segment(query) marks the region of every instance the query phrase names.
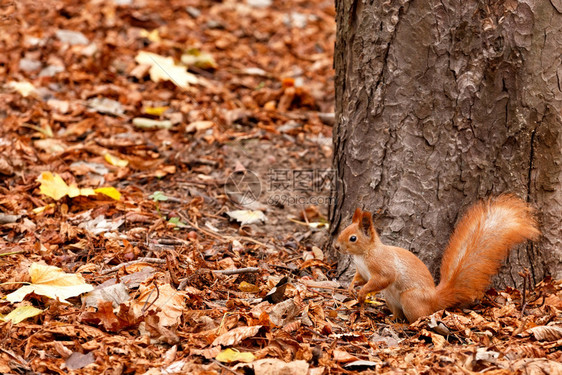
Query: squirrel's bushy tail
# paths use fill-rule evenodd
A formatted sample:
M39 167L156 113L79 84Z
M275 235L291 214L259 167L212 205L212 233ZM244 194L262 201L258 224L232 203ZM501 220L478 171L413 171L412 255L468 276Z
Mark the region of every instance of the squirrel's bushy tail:
M528 239L536 239L540 234L531 209L524 201L511 195L503 195L496 198L480 202L470 208L461 220L451 237L442 259L440 284L436 288L436 310L442 309L471 302L480 297L488 286L491 278L496 273L512 247Z

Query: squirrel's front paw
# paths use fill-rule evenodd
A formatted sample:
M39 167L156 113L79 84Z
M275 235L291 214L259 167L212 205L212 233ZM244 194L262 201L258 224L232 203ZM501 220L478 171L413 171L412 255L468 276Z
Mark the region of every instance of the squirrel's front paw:
M360 304L364 304L365 301L368 294L368 292L363 289L365 288L361 288L358 293L357 296L357 298Z

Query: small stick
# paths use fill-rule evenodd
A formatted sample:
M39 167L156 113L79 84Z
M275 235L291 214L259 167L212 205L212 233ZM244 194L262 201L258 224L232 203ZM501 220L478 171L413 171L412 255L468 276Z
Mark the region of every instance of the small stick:
M256 273L260 271L260 268L256 267L247 267L245 268L236 269L222 270L214 270L211 272L216 273L227 275L239 274Z
M159 296L159 289L157 284L155 280L153 280L153 283L155 287L156 288L151 290L141 310L142 314L143 314L158 300ZM154 291L155 290L156 290L156 297L149 305L148 303L150 298L150 297Z
M230 242L233 240L243 240L257 244L264 247L268 247L267 245L261 242L249 237L243 236L225 236L213 233L200 227L195 223L188 219L186 216L179 213L180 218L182 219L190 225L195 229L202 232L207 235L216 239L220 240L225 243Z
M214 360L212 361L220 367L236 375L237 375L237 373L231 369L224 365L218 361L216 360Z
M523 286L522 301L521 314L521 318L523 318L527 304L526 300L527 286L527 279L529 282L529 287L531 286L530 277L530 273L529 271L526 267L523 272L519 272L519 275L523 277Z
M111 268L101 271L102 276L103 275L108 274L119 270L124 267L136 264L143 263L147 263L166 264L166 260L158 258L149 258L145 257L143 258L139 258L139 259L123 263L120 264Z
M304 330L308 331L313 334L316 335L325 339L329 339L329 337L313 330L307 327L303 327Z

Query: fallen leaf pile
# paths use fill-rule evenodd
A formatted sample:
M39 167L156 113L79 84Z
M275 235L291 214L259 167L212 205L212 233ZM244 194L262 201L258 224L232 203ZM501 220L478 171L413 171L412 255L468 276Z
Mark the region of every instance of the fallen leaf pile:
M373 299L362 318L355 299L337 279L336 265L321 249L328 235L326 219L330 196L334 95L332 61L335 36L335 8L332 0L171 0L106 0L82 2L66 0L37 2L8 1L0 10L0 289L0 373L91 374L335 374L366 370L375 373L468 373L489 370L498 373L561 373L562 284L548 279L531 291L490 291L482 303L469 309L440 312L408 326L392 320L385 304Z

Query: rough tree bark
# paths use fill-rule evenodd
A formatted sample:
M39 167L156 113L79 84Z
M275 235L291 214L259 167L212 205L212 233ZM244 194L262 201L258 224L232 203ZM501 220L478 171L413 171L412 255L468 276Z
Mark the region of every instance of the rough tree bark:
M357 206L374 212L383 241L409 249L418 255L434 274L438 271L441 254L456 223L465 209L480 198L509 191L527 200L537 209L543 237L538 243L520 247L511 253L508 263L495 282L497 286L520 284L519 271L528 266L536 282L548 274L562 278L562 0L526 0L470 1L336 0L338 26L335 57L336 79L336 125L334 129L334 167L338 174L338 185L334 192L336 202L330 213L332 235L336 235L349 221L351 213Z

